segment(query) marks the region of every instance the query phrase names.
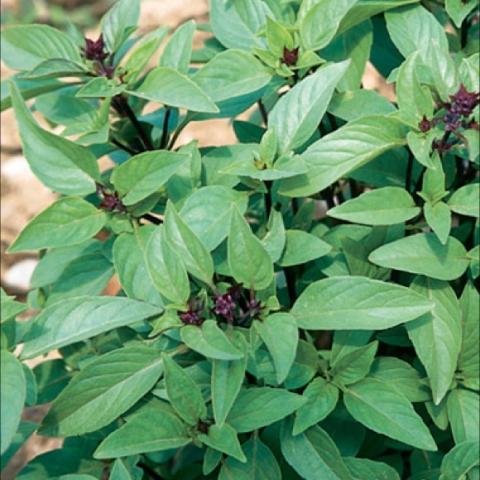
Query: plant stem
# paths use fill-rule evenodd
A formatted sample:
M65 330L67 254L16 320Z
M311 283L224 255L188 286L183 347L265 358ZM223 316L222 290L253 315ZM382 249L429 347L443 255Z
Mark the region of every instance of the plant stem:
M294 303L296 298L295 277L295 272L293 267L285 267L284 269L284 273L286 281L287 289L290 300L290 306L293 306Z
M414 157L412 152L409 152L409 156L408 160L406 176L405 187L405 188L410 194L411 188L411 183L412 179L413 167Z
M132 155L136 155L138 152L133 149L125 144L114 138L113 138L109 141L113 144L119 148L131 154Z
M188 125L188 120L187 122L185 118L177 128L172 137L168 145L168 150L172 150L177 140L184 128Z
M160 148L163 149L168 146L169 126L169 122L171 113L171 109L167 106L165 113L163 124L163 128L161 140L160 144Z
M163 223L163 220L148 213L144 213L140 218L147 220L156 225L159 225Z
M161 475L157 474L154 470L143 462L139 462L138 465L141 468L146 472L149 477L154 479L155 480L164 480L164 479Z
M262 100L260 98L257 103L264 125L268 128L268 113Z
M147 150L153 150L155 149L147 134L145 132L142 126L138 120L134 112L129 105L127 100L120 95L112 98L112 105L119 114L127 117L130 121L136 130L146 149Z
M266 215L267 221L270 216L270 215L272 208L272 190L273 182L270 180L268 180L264 182L267 189L267 191L265 194L265 201Z

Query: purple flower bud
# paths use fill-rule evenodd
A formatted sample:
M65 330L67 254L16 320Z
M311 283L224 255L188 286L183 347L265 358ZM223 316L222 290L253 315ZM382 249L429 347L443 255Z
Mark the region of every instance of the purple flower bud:
M103 39L103 35L100 35L97 41L86 38L85 39L84 55L87 60L92 60L102 62L107 58L108 54L105 50L105 44Z
M180 313L179 316L180 320L185 324L190 325L195 325L200 326L205 320L203 316L204 308L202 303L198 299L194 299L189 302L189 308L187 312Z
M472 113L474 109L480 102L480 92L468 92L464 85L462 83L459 89L454 95L450 96L451 104L450 109L450 113L459 115L468 116Z
M214 313L223 317L230 321L234 320L233 319L233 312L236 307L236 304L232 297L228 292L222 295L218 295L214 297L215 305L213 309Z
M283 51L283 55L282 62L288 66L293 66L297 64L298 59L299 49L298 47L290 50L286 47L284 47Z
M422 119L419 123L418 128L419 128L421 132L425 132L429 131L432 127L432 122L424 115Z

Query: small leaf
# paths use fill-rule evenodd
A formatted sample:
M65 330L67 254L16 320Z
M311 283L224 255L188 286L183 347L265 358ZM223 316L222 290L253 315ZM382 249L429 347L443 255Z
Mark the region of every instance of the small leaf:
M336 277L319 280L309 285L296 300L291 312L296 318L299 326L306 329L325 330L349 330L353 329L362 330L382 329L389 328L404 322L408 322L431 310L433 305L423 296L403 286L369 279L365 277Z
M379 247L370 254L369 259L374 264L402 271L424 275L441 280L453 280L461 276L468 267L469 262L465 248L456 238L450 236L443 246L434 233L421 233L403 238Z
M137 25L140 14L140 4L139 0L118 0L113 6L105 15L102 20L102 32L108 48L111 53L116 53L126 40L132 31Z
M400 480L400 477L397 471L391 466L385 463L362 458L344 458L344 461L354 480L363 480L368 478L370 480Z
M462 215L471 216L476 218L480 217L480 183L474 183L464 186L455 191L448 201L448 205L451 210Z
M97 430L109 424L130 408L154 386L162 372L162 362L158 350L139 345L118 349L96 358L77 374L57 398L42 424L41 431L51 436L65 436L80 435Z
M211 98L187 76L178 72L171 68L167 67L157 67L149 72L142 84L135 90L130 90L129 93L135 96L168 106L182 108L197 112L216 113L220 111Z
M67 299L53 304L41 312L33 321L25 337L25 342L21 357L25 359L32 358L73 343L81 341L119 327L131 324L161 313L163 309L140 301L118 297L77 297Z
M443 458L441 466L441 473L440 480L456 480L466 478L465 476L480 464L480 445L478 441L466 441L457 445L448 452ZM472 479L475 478L472 474Z
M421 418L415 411L410 403L406 398L401 396L386 383L375 379L367 378L349 387L344 397L345 406L354 419L374 431L418 448L431 451L435 451L437 447L428 429Z
M392 225L404 222L413 218L420 213L420 208L416 207L413 197L404 189L397 187L385 187L363 193L359 197L349 200L338 206L328 210L327 215L347 221L368 225Z
M307 402L298 409L295 415L295 419L293 427L293 435L295 436L303 432L326 418L334 409L337 403L339 395L338 388L321 377L317 377L311 382L303 392L303 396L307 398Z
M184 74L188 73L188 68L191 60L193 39L196 28L196 21L190 20L176 29L170 38L162 53L159 65L163 67L170 67Z
M364 378L369 372L378 348L378 342L374 341L364 346L358 348L349 353L338 360L333 368L331 373L333 376L334 381L344 385L348 385L356 382Z
M255 321L254 326L271 354L275 367L277 381L280 385L286 379L293 364L296 356L299 335L297 325L294 317L287 313L276 313L269 316L262 321Z
M270 217L267 226L268 231L261 241L265 249L269 254L273 262L278 261L285 247L286 237L285 229L282 215L279 211L272 209Z
M209 427L207 434L199 434L198 437L203 443L211 448L218 450L238 460L243 463L247 461L237 436L237 432L229 425L225 424L221 427L214 424Z
M43 248L55 248L79 244L93 237L105 224L107 219L106 214L81 198L73 197L66 197L57 201L34 218L21 232L9 249L9 253L32 250L39 250Z
M228 264L233 276L237 282L242 283L248 288L259 290L267 288L273 280L273 267L271 259L269 255L258 238L252 232L248 224L236 206L232 209L230 228L228 239Z
M190 325L184 326L180 331L180 335L183 342L191 349L200 353L208 358L223 360L235 360L243 358L244 354L236 348L218 325L216 321L212 320L208 320L203 323L201 327Z
M181 418L190 425L196 425L198 421L206 416L207 412L200 389L191 377L168 355L164 355L163 359L165 374L165 380L168 398L172 406Z
M424 210L425 218L428 224L432 229L442 244L445 245L449 237L452 221L450 209L444 202L439 202L433 205L427 201L424 206Z
M171 177L176 171L189 157L184 154L166 151L152 151L133 156L119 166L114 169L111 177L111 181L122 197L122 202L126 205L132 205L144 199L159 190Z
M456 445L466 441L479 441L480 431L479 411L480 397L478 393L468 390L460 389L456 389L449 393L447 400L447 406L448 416Z

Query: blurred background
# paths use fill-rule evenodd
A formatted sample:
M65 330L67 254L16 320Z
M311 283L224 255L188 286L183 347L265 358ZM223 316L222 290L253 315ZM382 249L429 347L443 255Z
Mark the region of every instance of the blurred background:
M12 109L1 113L1 142L0 149L1 171L1 200L0 204L1 224L1 285L10 295L16 295L22 300L26 299L31 275L37 263L37 257L33 254L6 255L5 251L28 221L51 203L56 197L34 177L22 153ZM1 0L1 20L2 28L11 24L46 23L61 29L71 22L80 27L88 37L95 38L98 34L98 21L115 0ZM208 0L142 0L142 6L140 22L140 32L145 33L162 25L167 25L173 28L187 20L193 19L200 23L208 22ZM181 135L179 142L187 142L195 138L199 140L200 145L218 145L235 143L235 137L227 119L193 123ZM2 472L1 480L12 480L23 465L36 455L58 447L61 441L55 439L48 439L33 435ZM363 84L367 88L376 90L393 100L393 91L370 64L366 70ZM34 422L40 422L46 411L47 406L26 408L24 418ZM6 79L12 72L2 64L1 69L2 80ZM195 39L196 47L200 47L206 35L199 33Z

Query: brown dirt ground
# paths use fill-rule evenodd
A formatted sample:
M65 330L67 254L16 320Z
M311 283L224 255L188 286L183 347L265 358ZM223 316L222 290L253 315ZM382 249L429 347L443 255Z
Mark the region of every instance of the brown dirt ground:
M1 202L0 206L1 220L1 285L10 293L24 298L28 290L29 279L37 260L35 255L26 254L6 255L5 250L29 220L52 202L55 196L35 178L21 152L15 121L11 110L1 113ZM175 26L189 19L194 19L200 23L207 21L208 0L143 0L140 27L142 31L148 31L161 25ZM195 138L203 145L219 145L236 142L233 132L227 120L216 120L189 125L180 136L179 143L187 142ZM61 445L61 441L33 435L2 472L2 480L12 480L23 465L36 456ZM370 64L365 73L364 84L367 88L374 89L392 99L393 91L378 74ZM42 0L37 2L41 7L43 14L48 16L48 5L53 3L73 6L87 3L91 4L93 9L99 12L105 9L105 1ZM24 409L24 418L39 423L47 411L45 406ZM18 8L18 0L2 0L2 10ZM2 78L8 77L11 72L2 64L1 69ZM200 45L203 37L199 33L196 43Z

